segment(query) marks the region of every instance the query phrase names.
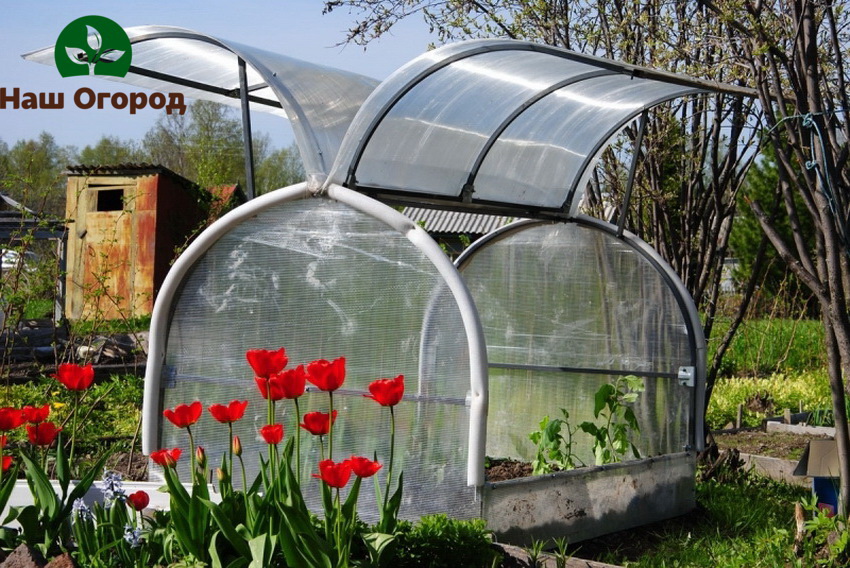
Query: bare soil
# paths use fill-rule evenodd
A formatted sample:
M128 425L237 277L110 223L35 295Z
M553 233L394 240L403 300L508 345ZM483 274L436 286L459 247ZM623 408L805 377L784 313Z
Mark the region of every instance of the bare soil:
M794 434L782 432L767 432L760 429L734 432L717 432L713 434L713 438L721 451L725 449L736 449L742 453L766 456L791 460L799 460L809 441L819 439L827 439L827 436Z

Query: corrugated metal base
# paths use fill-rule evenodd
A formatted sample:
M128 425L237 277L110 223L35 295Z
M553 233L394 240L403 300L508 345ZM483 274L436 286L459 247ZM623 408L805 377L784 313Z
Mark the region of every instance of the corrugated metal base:
M695 507L695 486L696 456L691 453L679 453L623 463L587 468L496 483L486 483L482 492L482 516L500 541L523 546L531 545L533 539L567 538L572 543L685 514Z

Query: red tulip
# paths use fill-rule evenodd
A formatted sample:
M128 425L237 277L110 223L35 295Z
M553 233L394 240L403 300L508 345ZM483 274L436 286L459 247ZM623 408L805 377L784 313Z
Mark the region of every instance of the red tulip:
M196 401L188 405L184 404L179 404L173 409L167 409L163 411L163 415L178 428L185 428L197 422L203 412L203 407L201 401Z
M352 456L348 461L353 473L359 477L363 478L370 477L376 473L383 466L379 462L370 460L366 457Z
M274 351L262 349L251 349L246 352L246 357L256 376L264 378L267 378L273 374L278 373L285 368L288 361L284 347Z
M50 411L50 405L46 403L43 407L24 406L22 410L21 409L24 421L34 424L38 424L46 420Z
M140 490L131 494L126 497L126 501L130 504L131 507L137 511L141 511L145 509L150 502L150 496L144 491Z
M45 422L39 425L28 425L26 427L30 443L37 446L50 446L53 442L62 428L57 428L55 424L51 422Z
M318 478L331 487L336 488L343 488L348 482L352 472L352 466L347 460L336 464L332 459L327 459L319 462L319 466L320 474L311 474L315 477Z
M296 399L304 394L307 377L303 364L293 369L289 369L272 375L267 379L260 377L255 377L255 381L263 398L275 401L283 399Z
M13 460L12 456L6 455L4 455L2 461L2 471L5 472L12 466Z
M175 448L171 449L162 449L151 453L150 457L154 462L163 467L175 467L178 460L182 452L181 448Z
M0 431L8 431L13 430L21 426L25 422L22 410L10 407L0 408Z
M57 373L52 375L69 390L78 391L82 391L88 389L92 384L94 377L94 373L92 365L81 366L71 363L65 363L58 366Z
M7 436L5 435L0 435L0 449L5 448L7 441Z
M213 404L208 409L210 413L216 420L222 423L231 423L240 420L244 415L248 402L247 400L245 401L232 400L227 406L220 404Z
M331 421L329 413L315 412L306 413L303 417L303 423L299 425L312 434L317 435L325 435L329 433L331 424L337 419L338 411L334 410L332 419Z
M307 379L321 390L331 392L336 390L343 384L345 377L345 357L340 357L331 362L323 359L314 361L309 364L307 368Z
M404 392L404 375L399 375L393 379L377 379L370 383L368 388L371 394L363 396L373 399L383 406L393 406L399 403L402 399Z
M282 424L274 424L272 425L266 425L260 428L260 433L263 438L268 444L277 445L282 441L284 434L284 429Z

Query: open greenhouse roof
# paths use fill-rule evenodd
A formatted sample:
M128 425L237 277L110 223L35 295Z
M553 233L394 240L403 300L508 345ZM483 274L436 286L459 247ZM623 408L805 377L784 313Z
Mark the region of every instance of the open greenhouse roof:
M239 104L242 84L246 85L250 109L284 114L291 122L307 173L384 200L527 217L574 215L597 158L623 127L646 110L665 101L697 93L718 92L749 96L749 90L588 56L553 47L512 40L476 40L447 45L424 54L405 65L381 83L367 77L298 60L180 28L161 26L141 26L126 29L133 45L133 65L123 81L138 86L231 104ZM24 55L27 60L53 64L53 46ZM240 83L240 62L244 62L247 80Z

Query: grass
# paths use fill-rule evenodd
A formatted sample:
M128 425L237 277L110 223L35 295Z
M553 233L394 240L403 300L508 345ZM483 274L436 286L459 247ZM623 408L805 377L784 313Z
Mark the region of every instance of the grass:
M587 558L587 550L596 550L593 556L596 560L634 568L704 567L709 568L800 566L812 566L811 559L798 559L793 553L795 504L809 495L806 489L788 486L746 472L698 483L697 488L698 510L686 516L625 533L619 533L578 546L578 556Z
M799 373L824 368L826 363L823 345L823 328L820 320L776 318L747 320L741 325L724 357L719 374L725 377L764 377L779 373ZM728 329L729 321L718 320L712 332L712 337L708 343L708 361L712 360L718 343Z

